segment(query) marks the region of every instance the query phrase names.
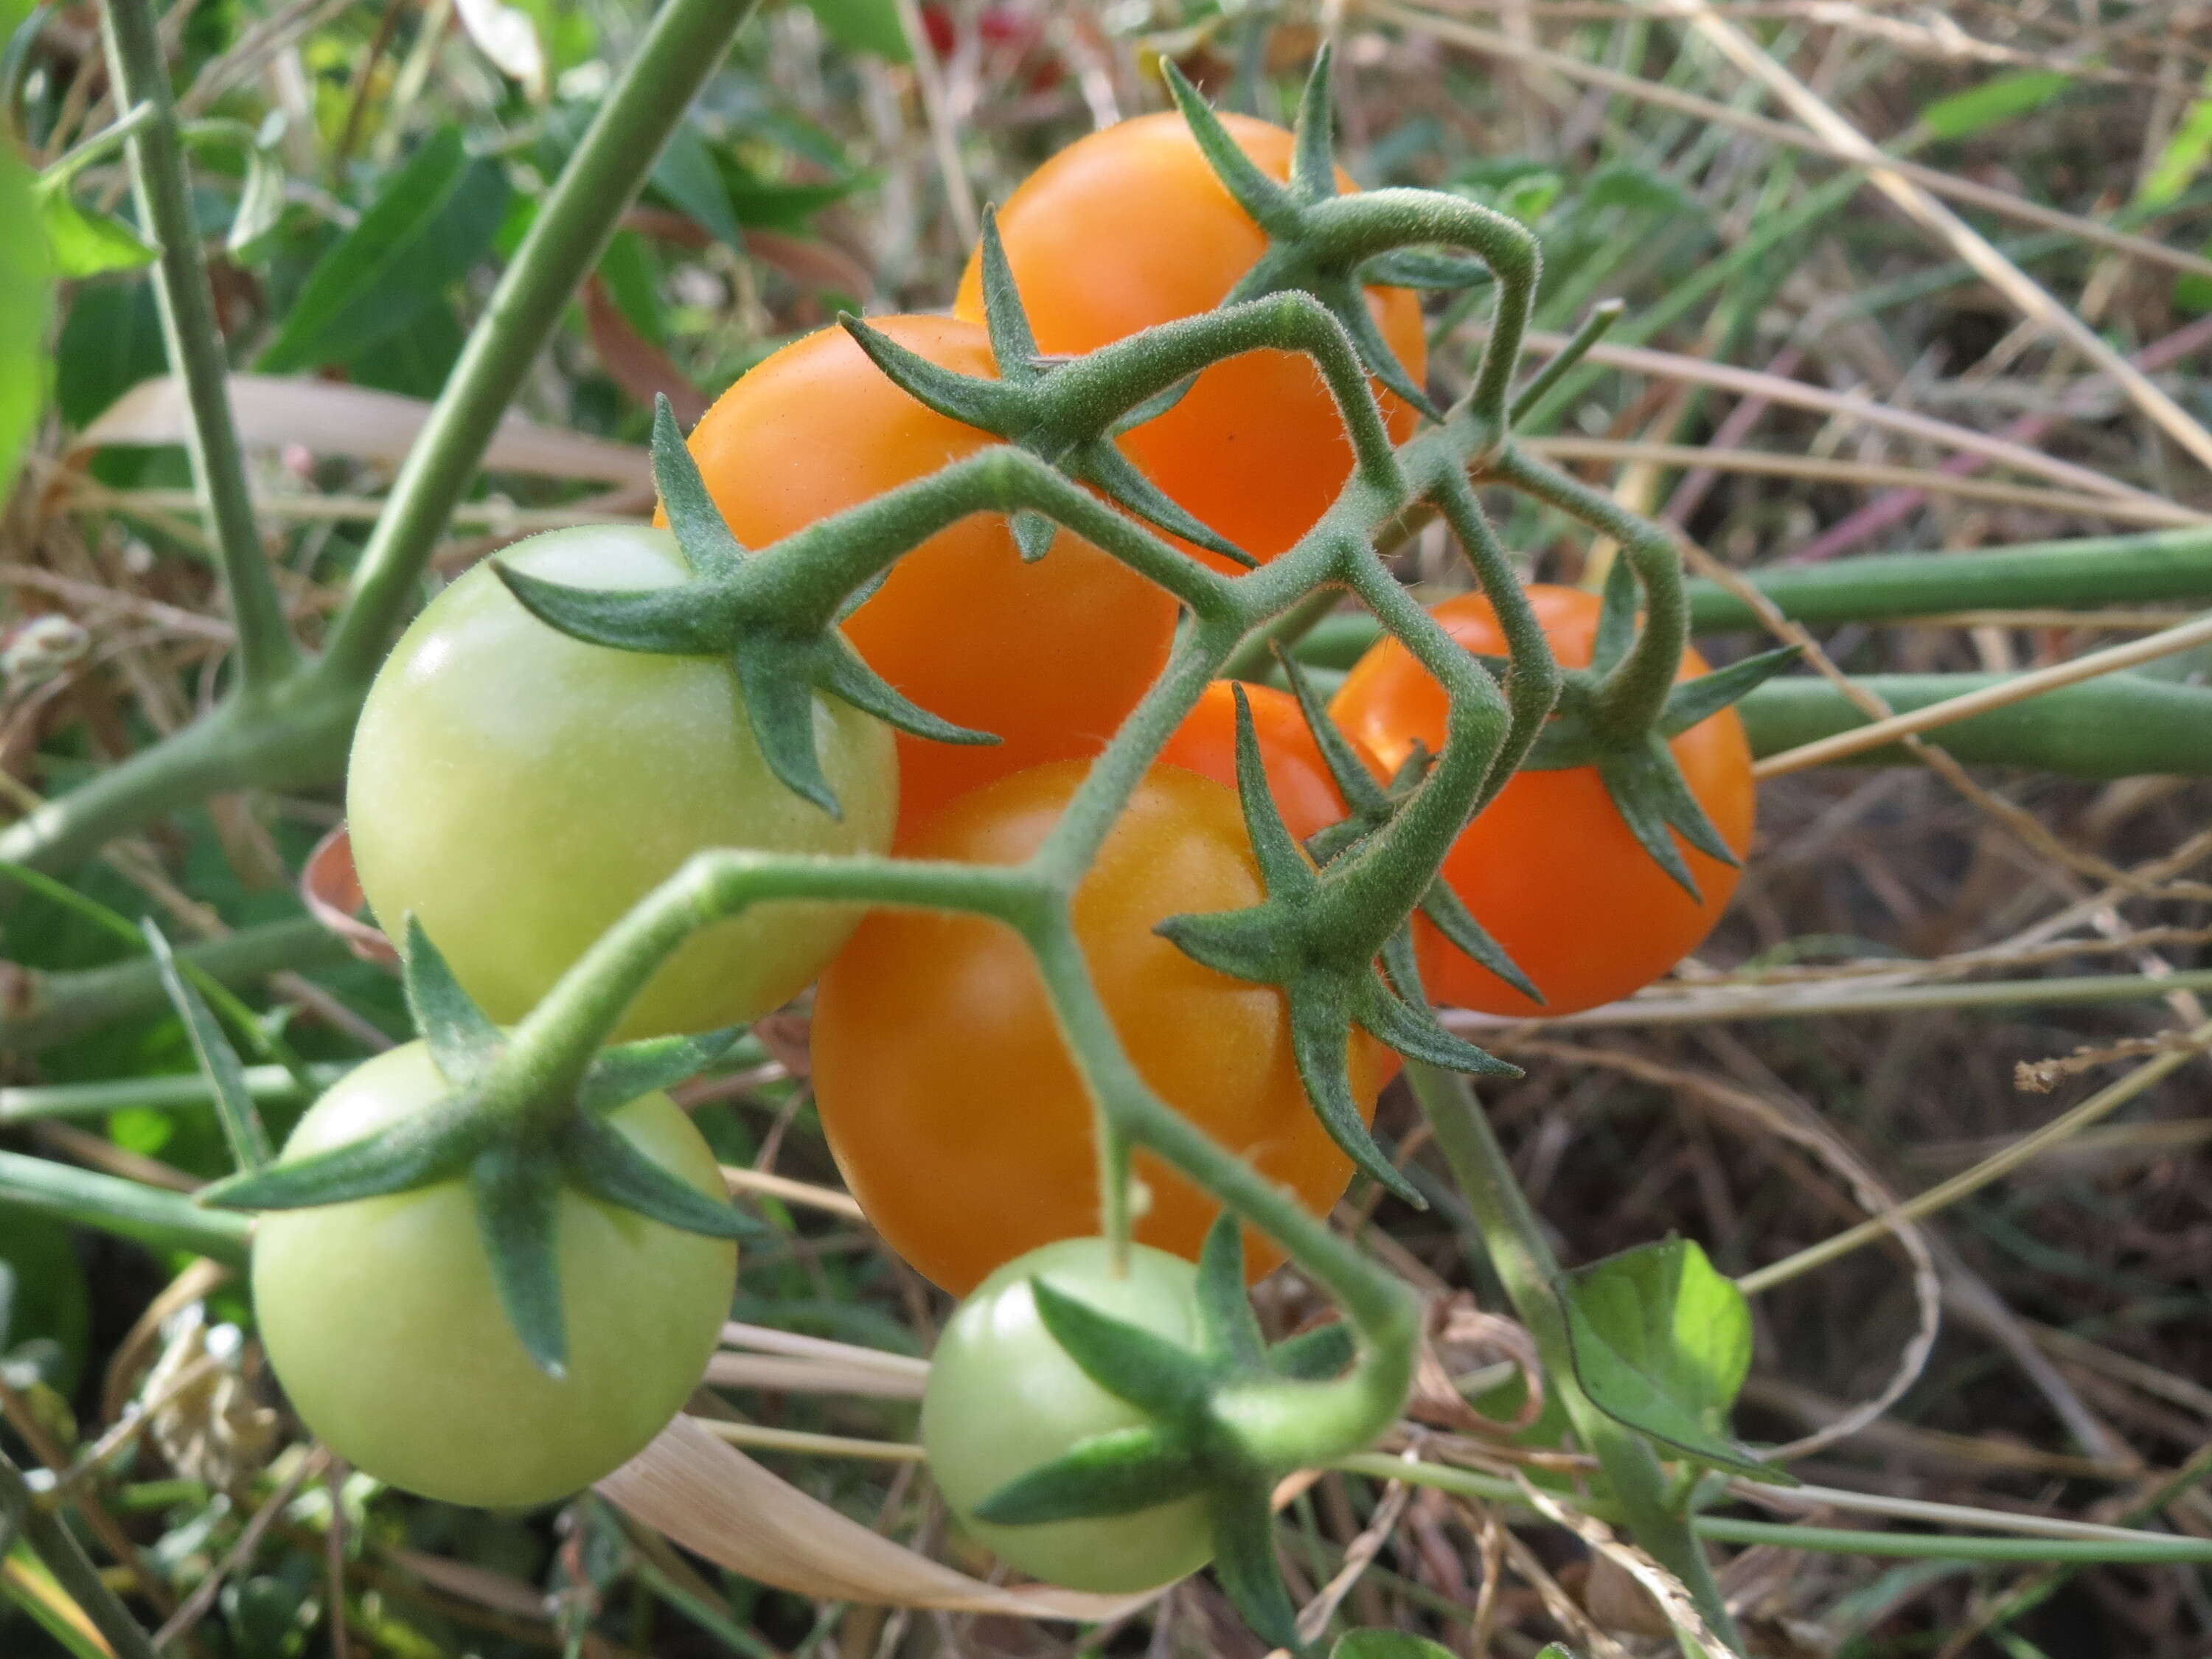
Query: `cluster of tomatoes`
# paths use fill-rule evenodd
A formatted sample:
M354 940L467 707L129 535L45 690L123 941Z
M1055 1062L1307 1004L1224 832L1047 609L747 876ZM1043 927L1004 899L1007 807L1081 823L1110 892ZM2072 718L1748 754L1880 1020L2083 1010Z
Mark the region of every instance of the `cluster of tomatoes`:
M389 928L411 915L494 1021L518 1020L614 921L696 851L721 847L1012 864L1037 849L1098 752L1163 668L1179 616L1172 597L1070 532L1025 563L1002 517L971 516L915 547L842 625L866 663L921 708L1000 739L975 748L913 739L831 698L817 702L817 741L837 817L786 790L763 763L726 660L629 653L572 640L531 617L487 568L447 587L399 641L368 698L351 757L349 821L364 891ZM924 1434L957 1508L1077 1438L1128 1419L1021 1310L1030 1273L1049 1270L1102 1305L1174 1337L1215 1203L1170 1169L1140 1158L1138 1271L1114 1279L1099 1265L1092 1112L1024 945L1000 925L973 915L779 901L703 929L672 957L629 1008L619 1037L701 1030L758 1018L813 984L812 1081L823 1127L851 1189L891 1249L969 1305L939 1349ZM432 1188L266 1219L254 1269L264 1338L296 1406L341 1454L404 1486L468 1501L519 1504L573 1489L631 1455L681 1403L714 1342L735 1271L732 1248L564 1194L561 1257L574 1348L565 1376L539 1371L506 1333L465 1194ZM1136 1068L1164 1100L1322 1212L1351 1176L1300 1087L1284 994L1200 966L1152 931L1166 916L1255 906L1265 896L1234 788L1235 702L1226 682L1209 687L1143 781L1074 897L1074 924L1100 996ZM1217 304L1265 250L1266 238L1217 180L1179 117L1128 120L1061 151L1004 204L998 228L1041 351L1075 354ZM1464 834L1443 869L1450 885L1559 1011L1615 998L1662 971L1703 935L1734 872L1690 852L1704 898L1684 893L1639 849L1593 774L1571 769L1518 776ZM704 482L740 544L759 548L994 443L902 392L836 328L787 345L732 385L689 438ZM1261 561L1286 550L1331 502L1352 465L1336 409L1306 358L1257 351L1208 368L1178 403L1122 440L1129 457L1176 501ZM1183 1518L1120 1517L1119 1545L1074 1522L989 1534L1033 1571L1104 1589L1158 1582L1203 1560L1201 1504ZM1331 712L1379 778L1443 736L1444 694L1401 647L1386 641L1352 671ZM599 591L674 586L687 566L665 530L587 526L534 538L502 556L523 574ZM1292 835L1309 838L1347 811L1295 698L1247 686L1269 786ZM367 1065L309 1114L289 1156L427 1108L446 1088L418 1045ZM1676 738L1674 750L1726 839L1740 848L1749 835L1748 759L1733 714ZM965 375L996 374L972 260L951 314L872 319L899 345ZM655 1094L611 1120L653 1158L709 1192L714 1162L679 1110ZM1421 964L1437 1000L1516 1015L1537 1006L1431 934ZM1561 662L1589 661L1598 603L1571 589L1533 596ZM1370 291L1382 334L1416 380L1425 368L1421 313L1410 291ZM1470 651L1504 649L1486 603L1466 598L1436 612ZM1288 173L1291 134L1232 116L1229 130L1263 169ZM1369 1113L1395 1060L1364 1042L1351 1059L1354 1097ZM1384 394L1393 435L1409 436L1415 411ZM1280 1260L1248 1239L1255 1274Z

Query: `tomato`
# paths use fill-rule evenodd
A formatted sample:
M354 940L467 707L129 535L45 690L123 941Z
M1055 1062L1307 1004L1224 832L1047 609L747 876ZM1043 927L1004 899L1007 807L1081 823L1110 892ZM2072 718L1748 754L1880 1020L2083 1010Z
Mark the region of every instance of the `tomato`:
M1436 1001L1504 1015L1559 1015L1618 1000L1664 973L1707 936L1733 892L1740 872L1678 842L1703 896L1694 901L1639 847L1592 768L1519 772L1458 839L1442 868L1448 883L1480 922L1547 996L1538 1006L1444 942L1424 919L1417 923L1425 987ZM1400 642L1385 639L1356 663L1330 707L1335 720L1389 768L1397 767L1418 741L1435 749L1444 738L1446 696ZM1754 805L1750 749L1737 713L1727 708L1674 738L1670 749L1687 782L1728 846L1741 856L1750 845ZM1528 594L1559 663L1571 669L1589 664L1601 602L1581 589L1534 585ZM1487 599L1468 593L1432 607L1436 617L1470 653L1504 653L1507 647ZM1680 678L1708 672L1693 650L1684 656Z
M1213 309L1267 248L1267 239L1212 174L1181 114L1164 112L1127 120L1085 137L1057 154L1012 194L997 213L999 231L1040 349L1048 353L1085 353L1142 329ZM1326 385L1303 354L1270 351L1245 354L1208 368L1173 409L1124 437L1125 453L1171 498L1248 553L1264 561L1286 550L1328 507L1351 473L1353 453ZM1394 352L1417 384L1425 374L1425 345L1419 298L1408 289L1370 289L1368 303ZM1247 155L1276 179L1288 178L1293 137L1283 127L1225 112L1220 118ZM955 300L956 316L983 319L980 263L971 256ZM1381 394L1393 439L1402 441L1414 428L1416 411L1391 395ZM1234 571L1230 561L1192 549L1219 570ZM1340 169L1340 190L1354 187Z
M854 647L887 680L929 712L1002 738L996 747L957 746L899 736L902 822L911 823L963 793L1042 762L1096 755L1164 665L1178 611L1171 596L1085 541L1063 532L1040 562L1022 563L1003 515L975 515L945 529L901 558L881 588L843 626ZM998 440L932 411L895 386L841 329L830 328L784 348L745 374L704 416L688 440L710 492L740 542L756 549L990 446ZM947 317L872 318L871 325L932 362L969 375L996 375L984 331Z
M1248 683L1243 687L1249 703L1263 765L1273 798L1291 836L1301 842L1346 817L1349 809L1336 785L1296 698L1288 692ZM1234 790L1237 786L1234 682L1218 681L1210 684L1159 754L1159 760L1209 778ZM1379 769L1363 755L1371 771Z
M799 853L881 853L890 845L896 805L896 764L889 727L833 697L817 702L824 772L844 814L836 821L775 780L760 754L726 661L627 653L573 640L528 615L488 567L478 567L441 593L404 634L372 684L353 743L347 790L354 858L370 906L390 933L412 911L473 996L496 1022L519 1019L591 943L695 852L720 846ZM647 984L617 1035L626 1037L706 1029L755 1018L780 1006L814 977L859 919L853 907L777 902L697 933ZM584 588L643 589L678 584L687 570L670 534L641 527L580 527L532 538L501 556L528 574Z
M873 911L823 978L815 1006L812 1053L817 1105L831 1148L854 1195L892 1249L942 1287L962 1294L1015 1255L1054 1240L1096 1232L1098 1224L1091 1109L1024 943L988 919L943 912ZM1138 1071L1166 1102L1322 1212L1344 1191L1351 1170L1310 1108L1295 1067L1285 997L1278 988L1233 980L1193 961L1152 929L1170 915L1247 908L1265 896L1235 795L1219 785L1171 766L1148 773L1075 894L1074 927L1102 1001ZM1022 774L965 798L899 842L902 856L1005 865L1024 860L1042 841L1084 776L1081 763L1061 763ZM1194 1260L1218 1206L1167 1165L1140 1153L1135 1167L1151 1197L1134 1229L1139 1239ZM1362 1036L1352 1050L1352 1087L1364 1115L1388 1075L1385 1052ZM1255 1277L1283 1259L1279 1248L1248 1229L1247 1260Z
M498 1299L471 1193L457 1180L410 1192L301 1210L265 1212L257 1222L251 1277L258 1323L273 1367L301 1418L341 1457L389 1484L450 1502L513 1509L548 1502L591 1483L635 1455L671 1419L702 1376L735 1290L736 1249L565 1190L559 1200L559 1264L568 1347L568 1375L556 1382L529 1358ZM340 1080L300 1121L282 1155L289 1160L340 1146L422 1112L451 1092L419 1041L374 1057ZM705 1194L725 1195L714 1158L700 1133L665 1094L651 1093L623 1105L605 1120L648 1157Z
M975 1535L1015 1567L1049 1582L1098 1593L1130 1593L1172 1582L1203 1567L1212 1554L1206 1499L1191 1496L1124 1514L1016 1527L976 1522L973 1510L1007 1484L1097 1435L1144 1426L1149 1420L1141 1411L1103 1390L1079 1368L1041 1322L1030 1285L1033 1279L1182 1347L1194 1346L1198 1333L1194 1270L1177 1256L1136 1244L1123 1274L1114 1272L1103 1239L1079 1237L1042 1246L999 1268L959 1307L938 1339L922 1407L921 1432L933 1477L950 1506Z

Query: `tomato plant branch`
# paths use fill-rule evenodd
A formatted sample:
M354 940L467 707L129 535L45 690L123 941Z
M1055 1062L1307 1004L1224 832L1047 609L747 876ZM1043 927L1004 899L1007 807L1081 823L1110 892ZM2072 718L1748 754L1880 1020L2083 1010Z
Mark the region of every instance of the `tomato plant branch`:
M246 1217L200 1208L189 1196L43 1158L0 1151L0 1200L9 1205L133 1238L158 1249L185 1249L233 1265L244 1261L250 1224Z
M154 290L167 356L183 382L191 410L185 443L202 506L211 525L226 599L238 633L237 695L250 701L266 692L295 667L298 653L255 520L243 452L228 398L225 351L195 219L167 67L149 0L102 0L101 23L109 71L122 103L149 113L127 133L127 154L138 220L159 246Z
M1407 1067L1410 1084L1481 1232L1482 1242L1522 1320L1536 1342L1548 1388L1560 1400L1578 1437L1596 1457L1636 1541L1684 1583L1700 1614L1723 1638L1735 1643L1735 1626L1683 1508L1673 1501L1663 1470L1648 1442L1597 1408L1577 1383L1566 1322L1556 1285L1561 1272L1536 1218L1469 1086L1456 1075L1416 1063Z

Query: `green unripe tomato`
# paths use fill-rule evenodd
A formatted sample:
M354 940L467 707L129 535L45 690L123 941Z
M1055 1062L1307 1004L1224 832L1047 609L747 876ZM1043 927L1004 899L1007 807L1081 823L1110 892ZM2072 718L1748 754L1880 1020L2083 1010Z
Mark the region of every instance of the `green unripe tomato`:
M1146 1414L1103 1389L1079 1368L1041 1322L1029 1282L1036 1277L1107 1314L1188 1347L1197 1339L1195 1270L1182 1258L1145 1245L1132 1245L1126 1275L1114 1273L1103 1239L1065 1239L1026 1253L992 1273L963 1303L938 1340L921 1411L921 1437L933 1475L947 1503L973 1534L1012 1565L1051 1583L1099 1593L1131 1593L1173 1582L1204 1566L1212 1554L1206 1501L1191 1496L1123 1515L1020 1526L992 1525L975 1519L975 1509L1012 1480L1054 1460L1091 1436L1146 1425Z
M559 1267L569 1354L566 1376L552 1379L527 1356L499 1300L469 1191L459 1180L388 1196L262 1215L253 1241L252 1280L258 1324L276 1373L301 1417L339 1456L386 1482L428 1497L490 1508L522 1508L556 1499L596 1480L633 1456L669 1422L703 1374L735 1290L736 1248L565 1190L558 1204ZM283 1152L290 1159L342 1145L424 1110L451 1092L419 1041L376 1056L339 1081L303 1117ZM617 1109L606 1121L647 1155L705 1194L725 1194L714 1159L700 1133L665 1095L653 1092Z
M711 847L834 854L887 851L896 811L896 765L891 730L835 697L817 700L817 749L843 817L836 820L777 781L758 750L727 661L627 653L573 640L528 615L488 566L478 566L441 592L403 635L372 684L355 737L347 781L353 854L368 902L389 933L412 911L470 993L495 1021L517 1021L597 938L691 854ZM815 976L858 922L858 907L775 902L696 933L653 976L627 1012L617 1040L707 1029L757 1018L787 1000ZM584 526L535 536L499 556L529 575L601 591L650 589L680 584L687 570L670 532L641 527Z

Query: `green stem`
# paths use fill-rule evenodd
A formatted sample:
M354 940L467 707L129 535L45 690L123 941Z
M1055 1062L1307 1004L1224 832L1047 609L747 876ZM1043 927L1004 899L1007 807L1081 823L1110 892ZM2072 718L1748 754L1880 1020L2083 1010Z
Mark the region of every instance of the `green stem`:
M124 1109L168 1109L214 1104L211 1087L203 1074L191 1073L75 1083L0 1087L0 1125L50 1118L97 1116ZM258 1103L283 1103L299 1100L307 1091L285 1066L272 1064L244 1068L243 1077L250 1097ZM319 1092L354 1069L345 1063L323 1063L307 1067L308 1089Z
M248 699L266 691L295 666L298 655L270 563L259 541L240 443L228 399L224 347L191 208L189 186L165 62L149 0L102 0L101 18L110 76L127 105L149 106L152 113L127 137L130 169L139 220L160 248L154 290L169 362L183 382L192 416L185 441L204 512L212 526L226 598L238 632L238 690Z
M2212 775L2212 690L2120 672L2049 691L1925 732L1922 738L1968 763L2028 768L2077 778L2106 780L2138 775ZM1764 757L1871 723L1870 718L1826 679L1792 675L1767 682L1736 704L1756 754ZM1902 714L2004 682L2005 676L1969 674L1858 676L1855 683ZM1916 764L1908 750L1893 745L1851 756L1849 764Z
M21 1208L132 1238L154 1248L184 1249L234 1265L244 1262L251 1221L244 1215L201 1208L190 1196L42 1158L0 1151L0 1205Z
M401 471L354 575L351 597L333 632L320 672L344 684L365 685L408 606L422 567L478 466L494 431L580 283L602 253L619 216L635 199L671 133L681 124L696 94L719 66L758 0L665 0L641 46L580 142L500 281Z
M14 1462L0 1451L0 1535L19 1528L26 1542L52 1574L57 1583L90 1620L117 1659L161 1659L151 1641L108 1585L58 1513L42 1506Z
M1598 1459L1635 1540L1684 1583L1698 1611L1717 1635L1737 1645L1735 1626L1686 1514L1671 1501L1665 1474L1647 1442L1596 1408L1577 1384L1565 1322L1554 1287L1560 1269L1470 1086L1457 1075L1408 1061L1407 1077L1480 1230L1484 1247L1537 1347L1548 1388L1561 1402L1582 1442Z
M1693 1534L1717 1541L1879 1558L2061 1564L2212 1564L2212 1540L2142 1532L2127 1539L1995 1536L1833 1528L1699 1514L1689 1522ZM1414 1462L1385 1453L1362 1453L1335 1460L1331 1468L1380 1480L1397 1480L1490 1502L1528 1506L1527 1494L1516 1481L1431 1462ZM1601 1500L1578 1499L1575 1507L1601 1520L1617 1521L1623 1516L1620 1506Z
M1774 566L1747 574L1748 581L1791 619L1814 624L1881 621L1979 610L2077 608L2212 599L2212 527L2190 526L2128 535L2092 538L1958 552L1871 556L1809 564ZM1701 631L1758 628L1759 620L1747 603L1711 582L1691 583L1692 623Z
M50 1047L112 1021L154 1015L169 1008L156 964L150 957L142 956L101 967L33 976L18 1010L0 1019L0 1049L25 1054ZM275 973L333 965L349 959L345 943L311 917L300 916L240 931L230 936L181 948L178 957L225 986L251 984Z
M1276 648L1289 652L1334 611L1345 596L1340 589L1321 586L1267 623L1249 633L1220 667L1221 678L1252 681L1264 681L1273 665Z

